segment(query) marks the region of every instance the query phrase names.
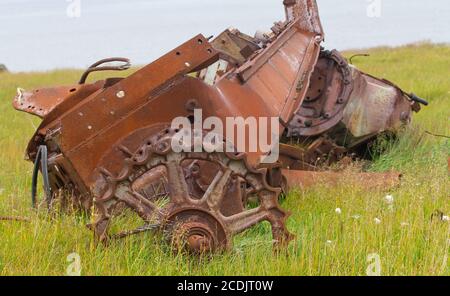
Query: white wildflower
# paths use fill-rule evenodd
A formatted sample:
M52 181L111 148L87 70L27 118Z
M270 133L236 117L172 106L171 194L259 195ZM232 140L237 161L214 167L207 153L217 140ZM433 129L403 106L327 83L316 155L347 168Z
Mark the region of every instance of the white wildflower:
M381 220L379 218L375 218L374 220L375 224L381 224Z
M334 242L330 240L327 240L326 243L328 244L332 244Z
M392 195L388 195L385 197L385 201L389 204L393 204L394 202L394 197Z
M445 215L442 217L442 221L450 222L448 221L450 221L450 217Z
M358 220L362 217L359 215L353 215L352 218L356 220Z
M340 215L342 212L341 208L336 208L335 210L336 214Z

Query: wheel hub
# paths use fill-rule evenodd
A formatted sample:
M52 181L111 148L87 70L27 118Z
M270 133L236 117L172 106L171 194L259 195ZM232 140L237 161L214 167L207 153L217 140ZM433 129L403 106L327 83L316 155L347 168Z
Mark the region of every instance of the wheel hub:
M228 244L227 234L224 228L221 224L219 220L209 213L199 209L183 209L185 210L180 210L170 216L167 224L165 228L168 235L168 240L176 250L184 250L189 252L198 254L215 252L225 248Z

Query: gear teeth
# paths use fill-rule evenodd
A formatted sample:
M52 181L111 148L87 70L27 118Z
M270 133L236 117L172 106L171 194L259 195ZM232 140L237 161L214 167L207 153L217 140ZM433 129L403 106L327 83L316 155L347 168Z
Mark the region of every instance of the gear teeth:
M99 169L101 175L106 179L108 189L96 203L100 211L100 219L92 226L97 234L100 234L100 239L107 236L108 223L114 216L108 211L113 210L118 202L125 200L129 203L128 206L136 211L144 221L147 214L157 211L165 212L158 221L170 220L172 218L187 212L188 218L196 217L201 220L194 223L203 223L202 228L196 224L195 232L201 229L207 232L215 228L207 223L219 223L216 225L223 225L223 229L212 236L212 241L221 241L215 250L230 248L233 236L252 226L265 220L263 216L259 216L245 208L240 212L231 215L244 214L242 219L249 215L245 221L241 225L242 229L238 230L228 225L227 217L223 216L222 211L226 208L211 207L208 198L221 201L227 196L224 190L211 191L199 200L189 199L189 191L182 205L175 202L175 198L171 198L170 202L161 208L154 203L145 210L139 202L146 204L146 200L134 200L141 198L137 195L133 197L126 196L116 197L117 189L126 186L133 195L132 182L141 175L153 168L148 165L153 157L161 157L151 148L165 142L173 136L171 130L165 130L153 137L133 153L124 144L116 147L127 157L123 160L123 167L118 176L114 176L111 172L103 168ZM268 168L254 168L248 161L246 153L208 153L204 152L191 156L194 159L201 159L219 164L221 171L229 167L232 162L242 162L242 170L246 169L244 176L240 169L235 175L241 176L252 189L244 188L250 195L270 194L271 197L264 202L264 210L270 218L274 243L274 247L282 249L287 246L294 237L288 230L286 226L286 221L290 214L282 209L278 201L281 189L268 184L267 180ZM166 165L173 158L181 168L181 162L190 158L188 154L178 155L174 158L167 155L174 152L169 150L161 159L160 165ZM163 233L173 228L164 221L160 227ZM120 234L120 238L136 233L140 233L142 229ZM212 196L210 192L215 192L221 196ZM185 220L186 224L191 225L193 221ZM190 211L200 214L193 215Z

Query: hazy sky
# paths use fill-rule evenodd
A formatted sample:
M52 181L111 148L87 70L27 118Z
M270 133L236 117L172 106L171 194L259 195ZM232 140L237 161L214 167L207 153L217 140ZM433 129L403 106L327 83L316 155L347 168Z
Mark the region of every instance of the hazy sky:
M135 64L146 64L197 34L202 32L205 36L216 35L229 26L233 26L252 35L256 30L269 28L273 22L284 18L282 0L70 0L0 0L0 63L5 63L12 71L39 70L66 67L74 67L83 68L99 59L110 56L123 56L131 58ZM318 0L322 20L326 34L326 47L339 49L360 48L381 45L396 45L425 40L437 42L450 42L450 0ZM81 1L80 17L69 17L66 11L72 1ZM380 17L369 17L367 13L368 7L374 8L377 3L381 3ZM377 9L369 10L371 16L377 15ZM76 16L76 10L69 15Z

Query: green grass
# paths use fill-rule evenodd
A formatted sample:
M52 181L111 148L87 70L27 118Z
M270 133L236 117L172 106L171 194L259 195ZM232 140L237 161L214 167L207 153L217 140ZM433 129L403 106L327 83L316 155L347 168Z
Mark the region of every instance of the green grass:
M0 275L65 275L68 266L67 255L76 251L81 257L82 275L365 275L369 263L366 258L372 253L379 253L383 275L450 275L448 256L450 244L450 224L430 217L437 210L450 215L450 185L446 161L450 153L450 143L448 139L434 137L424 134L425 130L440 134L450 135L450 46L422 44L395 48L380 48L363 51L371 54L370 58L358 57L354 61L358 67L374 75L381 76L396 82L403 88L429 100L431 105L415 116L413 126L402 133L398 142L389 146L388 151L374 162L370 169L374 171L397 170L404 174L403 185L389 192L380 190L367 192L353 183L335 188L319 187L309 190L292 192L283 203L283 207L293 212L288 227L297 237L285 253L274 255L270 242L270 229L266 224L259 225L238 237L231 252L207 259L178 255L168 252L158 237L148 234L115 243L108 247L94 247L92 235L85 225L89 219L72 214L49 217L42 213L35 213L30 208L30 194L31 164L23 160L24 149L40 120L13 110L10 103L18 86L27 89L77 82L81 71L73 70L61 70L44 73L0 73L0 216L16 215L30 217L32 223L0 222ZM390 192L395 198L393 207L388 206L384 198ZM337 206L343 210L341 215L334 213ZM381 219L380 225L374 222L375 218Z

